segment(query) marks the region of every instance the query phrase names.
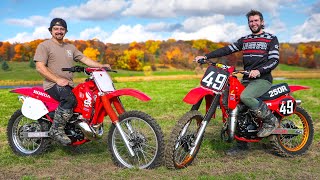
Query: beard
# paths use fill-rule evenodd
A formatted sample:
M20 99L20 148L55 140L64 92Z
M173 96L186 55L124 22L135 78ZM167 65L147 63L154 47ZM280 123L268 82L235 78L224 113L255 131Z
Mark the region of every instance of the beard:
M258 27L255 31L254 29L250 27L250 30L253 32L251 33L256 33L260 32L261 29L263 29L263 25L262 25L258 26Z
M65 34L63 33L56 33L55 35L54 33L54 38L58 40L62 40L64 38Z

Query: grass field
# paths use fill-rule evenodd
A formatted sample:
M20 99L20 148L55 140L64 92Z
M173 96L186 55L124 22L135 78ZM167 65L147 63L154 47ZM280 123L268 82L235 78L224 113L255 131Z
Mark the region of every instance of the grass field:
M101 140L91 142L77 148L63 147L57 144L53 145L49 152L39 156L33 157L19 157L13 154L9 148L6 139L6 128L8 120L15 110L20 108L20 104L17 99L17 94L8 93L9 89L0 89L0 96L0 179L316 179L320 177L320 147L319 143L320 137L319 128L320 130L319 114L320 92L319 94L320 83L320 79L306 79L302 80L291 80L285 81L291 84L297 84L309 86L312 88L306 91L299 91L293 94L295 97L302 100L302 105L310 114L314 121L315 133L313 145L307 153L301 157L287 158L279 157L269 152L267 141L250 144L250 150L247 154L233 157L226 156L223 152L233 145L220 141L221 120L219 116L211 121L206 131L204 140L197 158L193 164L186 169L175 171L169 170L162 166L154 170L122 169L117 167L112 163L111 156L107 150L107 132ZM165 135L165 139L169 138L170 132L177 120L186 112L190 109L190 106L182 102L182 98L190 89L199 85L199 80L169 80L165 81L121 82L114 84L118 89L127 87L138 89L152 97L152 100L148 102L141 102L131 97L123 97L121 99L125 106L126 110L141 110L146 112L155 118L160 125ZM106 132L110 125L107 117L105 123ZM275 83L282 82L277 80Z

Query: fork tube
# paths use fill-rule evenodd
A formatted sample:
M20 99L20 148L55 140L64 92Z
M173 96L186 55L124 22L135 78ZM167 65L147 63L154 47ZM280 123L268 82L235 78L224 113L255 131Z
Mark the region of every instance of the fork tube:
M116 98L112 98L112 101L114 106L116 110L119 115L125 112L125 110L121 101L119 97L114 97Z
M191 110L198 110L203 100L203 98L199 100L196 104L192 106Z
M193 146L189 154L190 155L192 156L193 155L195 150L202 138L205 131L207 125L215 112L218 105L219 101L221 95L219 94L215 96L213 101L212 102L208 111L205 115L203 121L201 122L201 126L197 134L197 136Z
M230 112L229 132L229 136L230 140L233 140L234 138L236 127L237 119L236 119L238 112L238 107L237 107Z
M127 138L125 133L119 123L120 122L116 122L114 123L116 127L120 133L121 136L123 140L124 141L127 148L131 156L133 157L135 154L133 150L130 145L130 143Z

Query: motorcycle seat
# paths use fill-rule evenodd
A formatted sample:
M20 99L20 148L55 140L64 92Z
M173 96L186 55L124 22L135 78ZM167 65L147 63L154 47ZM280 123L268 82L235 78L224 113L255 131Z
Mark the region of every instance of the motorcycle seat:
M290 92L290 89L287 83L282 83L273 85L272 86L266 93L259 97L259 99L264 101L265 100L272 100L277 98Z

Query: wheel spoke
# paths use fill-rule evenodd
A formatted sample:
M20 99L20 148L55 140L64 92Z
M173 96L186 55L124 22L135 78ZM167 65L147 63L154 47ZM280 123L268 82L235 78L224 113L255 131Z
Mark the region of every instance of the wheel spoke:
M133 157L130 155L117 129L116 128L112 136L112 150L117 160L123 165L130 168L132 167L145 168L149 166L155 159L158 151L159 150L156 132L153 128L145 119L138 117L128 117L121 120L120 123L122 127L124 127L126 135L135 154Z

